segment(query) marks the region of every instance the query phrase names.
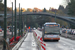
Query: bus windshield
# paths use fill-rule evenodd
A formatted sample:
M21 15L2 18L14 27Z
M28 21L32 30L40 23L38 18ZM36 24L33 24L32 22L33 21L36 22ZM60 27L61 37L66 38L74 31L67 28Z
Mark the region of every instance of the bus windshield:
M59 34L61 32L59 30L61 29L58 27L45 27L45 34Z

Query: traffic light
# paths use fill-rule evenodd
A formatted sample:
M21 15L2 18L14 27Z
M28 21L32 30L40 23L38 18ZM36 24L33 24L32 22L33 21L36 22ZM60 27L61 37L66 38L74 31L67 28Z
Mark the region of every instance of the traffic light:
M30 30L30 27L29 28Z

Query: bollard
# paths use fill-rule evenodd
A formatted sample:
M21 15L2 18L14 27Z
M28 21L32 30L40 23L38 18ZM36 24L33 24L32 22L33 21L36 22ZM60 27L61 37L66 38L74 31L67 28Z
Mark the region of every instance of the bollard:
M36 40L39 45L40 48L41 46L41 49L39 50L46 50L46 44L43 43L42 37L38 36L38 38L36 32L33 31L34 34L33 34L36 39Z

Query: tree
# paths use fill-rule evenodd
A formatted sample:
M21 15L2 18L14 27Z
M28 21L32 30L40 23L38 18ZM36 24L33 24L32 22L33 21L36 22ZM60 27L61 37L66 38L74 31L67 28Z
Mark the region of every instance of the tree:
M69 8L67 9L69 9L69 13L67 14L74 16L75 16L75 0L71 0L70 4L69 2L68 4Z
M58 10L56 14L61 15L65 15L63 11L62 10Z
M58 9L58 10L62 10L64 13L64 9L65 10L63 5L60 5Z
M67 5L64 11L65 14L68 14L68 10L69 6Z
M17 8L17 12L19 12L19 8Z
M27 10L24 8L22 8L22 12L25 12ZM17 8L17 12L19 12L19 8Z
M2 3L0 3L0 11L4 11L4 4Z
M42 12L42 10L40 9L38 9L38 12Z
M31 8L27 8L27 12L32 12L33 10Z
M33 12L42 12L42 10L38 8L34 7Z
M46 12L46 8L45 9L44 7L43 12Z
M22 8L23 11L21 12L25 12L27 10L24 8Z
M34 9L37 13L38 12L38 8L35 7Z
M64 6L60 5L58 9L59 10L64 10Z
M0 3L0 11L4 11L4 4L2 3ZM11 8L7 7L7 11L12 11Z

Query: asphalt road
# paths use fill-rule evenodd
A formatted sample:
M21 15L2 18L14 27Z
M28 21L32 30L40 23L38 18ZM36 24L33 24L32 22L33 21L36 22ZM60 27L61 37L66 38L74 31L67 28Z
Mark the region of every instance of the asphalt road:
M60 38L59 42L53 41L47 41L43 42L46 44L46 50L75 50L75 40L68 39L63 37L60 37ZM37 33L37 36L42 36L42 32L37 30L33 30Z

